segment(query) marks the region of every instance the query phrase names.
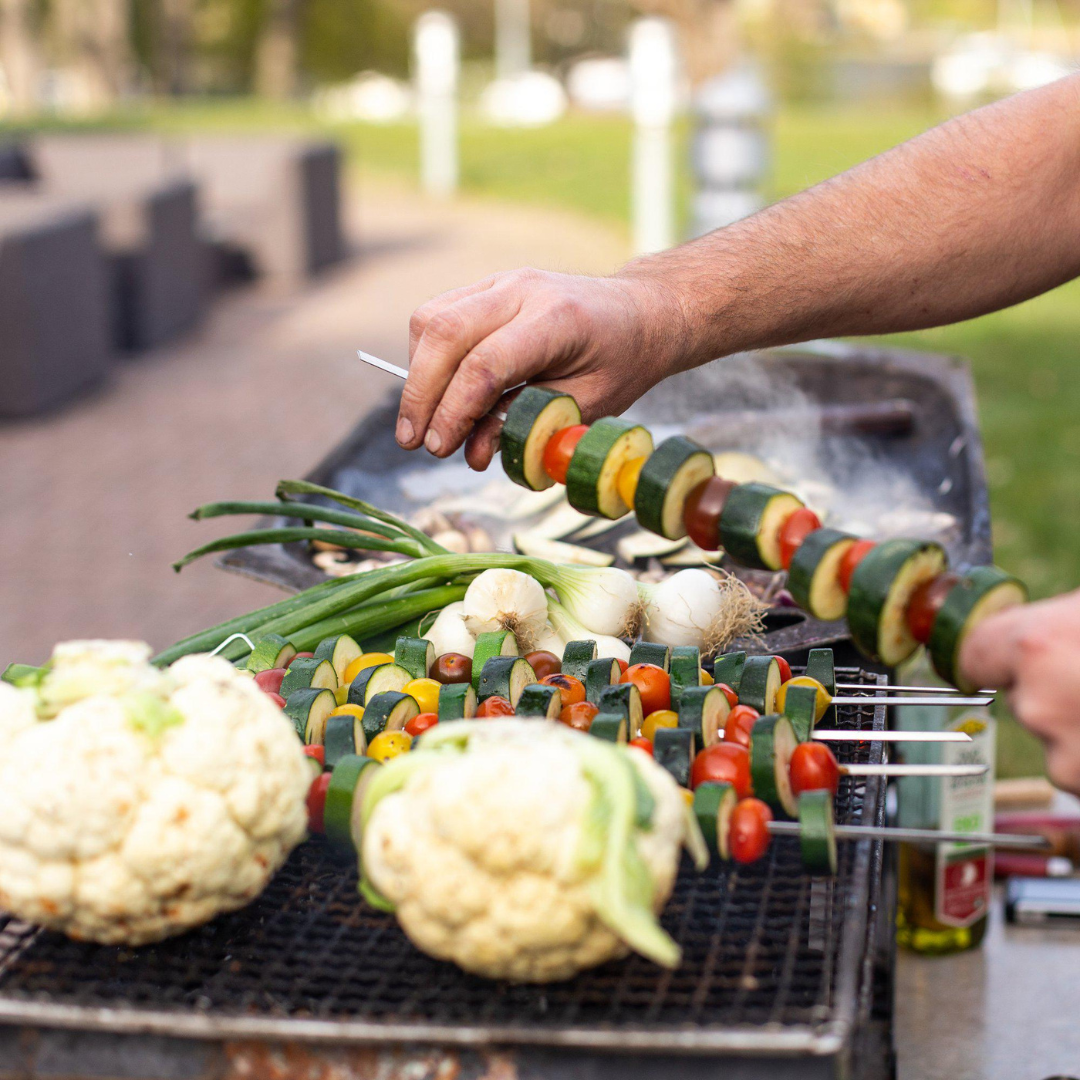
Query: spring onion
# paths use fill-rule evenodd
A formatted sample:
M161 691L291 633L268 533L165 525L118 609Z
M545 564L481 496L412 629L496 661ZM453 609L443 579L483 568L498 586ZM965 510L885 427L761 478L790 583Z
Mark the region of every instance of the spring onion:
M590 631L573 617L568 610L555 600L549 598L548 604L549 618L554 629L564 643L573 640L596 640L599 656L629 661L630 649L622 640L613 636L598 634Z

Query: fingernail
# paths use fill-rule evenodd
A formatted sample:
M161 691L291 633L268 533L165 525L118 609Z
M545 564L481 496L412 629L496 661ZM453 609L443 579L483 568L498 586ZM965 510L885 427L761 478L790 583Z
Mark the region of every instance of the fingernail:
M427 432L424 442L425 446L430 453L436 454L440 451L442 444L442 439L436 430L432 429Z
M396 438L400 445L404 446L413 441L415 433L412 423L407 418L401 418L398 422L396 430Z

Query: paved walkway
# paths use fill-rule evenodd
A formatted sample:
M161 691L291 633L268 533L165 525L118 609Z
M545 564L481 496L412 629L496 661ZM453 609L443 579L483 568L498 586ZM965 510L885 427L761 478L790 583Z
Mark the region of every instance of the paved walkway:
M174 576L168 564L193 546L233 529L239 519L192 524L185 516L197 504L227 497L270 498L277 478L305 474L395 382L360 366L353 356L357 346L404 363L409 313L427 297L495 271L530 264L555 269L609 271L626 258L625 242L615 233L572 215L468 203L436 206L398 188L366 186L351 209L359 256L300 295L279 297L252 288L220 302L202 331L181 344L119 365L110 387L48 419L0 426L0 660L42 660L55 640L90 635L143 637L158 647L276 597L272 588L217 571L207 559Z

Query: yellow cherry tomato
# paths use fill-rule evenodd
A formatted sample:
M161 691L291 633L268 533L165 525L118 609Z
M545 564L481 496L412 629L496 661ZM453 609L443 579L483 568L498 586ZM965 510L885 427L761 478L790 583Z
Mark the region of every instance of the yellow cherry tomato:
M388 663L392 663L395 659L387 653L374 652L372 653L364 654L352 661L346 668L343 675L342 682L347 685L351 683L362 670L375 665Z
M406 753L411 749L412 737L404 731L383 731L372 739L367 748L366 756L383 763L388 760Z
M330 714L331 716L338 715L350 715L358 719L362 719L364 714L364 707L357 705L348 703L337 706Z
M345 683L334 689L335 698L337 705L340 706L347 704L350 687L349 683Z
M656 710L648 715L642 723L641 736L651 741L655 741L655 733L658 728L674 728L678 726L678 714L672 710Z
M815 722L820 720L828 708L831 702L831 698L823 684L808 676L803 675L794 677L781 685L776 698L776 712L784 712L787 691L789 687L801 686L814 688L816 692L815 709Z
M411 681L405 685L402 692L411 696L417 701L421 713L437 713L439 696L441 685L438 681L428 678L419 678Z
M714 685L714 677L708 671L703 668L699 669L699 684L705 686Z
M633 507L641 471L647 459L643 456L626 462L620 469L617 477L616 484L619 495L629 507Z

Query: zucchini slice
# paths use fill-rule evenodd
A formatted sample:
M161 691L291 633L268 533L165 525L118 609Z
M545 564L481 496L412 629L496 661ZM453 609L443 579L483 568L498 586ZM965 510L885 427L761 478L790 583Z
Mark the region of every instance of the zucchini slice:
M399 637L395 645L394 662L399 666L410 672L414 679L427 678L436 658L434 644L426 639L421 638Z
M679 785L685 788L689 787L693 761L696 753L696 737L693 731L683 728L661 728L656 731L654 741L654 758L656 762L666 768Z
M608 687L618 683L621 676L621 668L617 660L610 658L593 660L586 668L584 682L586 693L586 700L593 704L598 705L600 696Z
M628 683L620 683L606 687L600 694L597 703L600 713L618 714L626 718L631 732L636 737L641 730L644 714L640 692L635 685Z
M834 654L832 648L817 648L809 651L805 671L806 675L816 680L823 685L830 696L836 696L836 685L834 661Z
M438 719L440 723L453 720L470 719L475 716L477 707L477 694L470 683L445 684L440 688L438 702Z
M515 635L508 630L481 633L477 636L472 663L472 684L479 692L481 673L488 660L494 657L518 657L519 650Z
M562 707L561 691L558 687L534 683L524 687L519 695L515 711L517 716L531 718L543 718L551 720L558 720Z
M996 567L978 567L966 574L949 592L934 621L929 642L929 649L935 670L944 679L966 693L979 689L962 678L956 665L965 635L980 621L1007 608L1026 602L1028 595L1025 587L1020 581Z
M795 495L762 483L749 483L736 486L729 495L720 516L719 530L722 546L734 560L746 567L778 571L782 566L779 538L781 529L789 516L804 505Z
M825 621L835 621L843 618L847 610L848 598L840 584L838 574L841 561L856 539L848 534L829 528L820 528L807 535L793 556L789 570L788 588L797 604L815 618Z
M590 725L588 733L593 736L612 742L623 744L627 742L628 721L625 716L618 713L599 712L593 719Z
M561 673L572 676L584 682L587 666L598 658L598 646L596 640L569 641L564 648L561 666Z
M414 678L410 672L396 664L386 663L362 669L350 685L347 703L366 707L367 701L378 694L389 691L401 691Z
M416 700L410 695L395 691L388 691L373 696L365 708L362 722L365 737L369 743L377 734L386 731L402 731L406 723L420 713L420 707Z
M279 694L287 700L291 693L302 688L311 687L322 689L336 690L338 686L338 677L333 665L329 660L312 657L304 657L292 661L282 681Z
M325 766L332 769L342 758L352 755L362 755L366 752L367 741L363 731L363 719L352 715L340 714L328 716L325 726L323 744L325 751Z
M287 698L284 712L294 723L299 736L306 745L322 745L327 721L330 715L337 706L333 692L325 688L307 687L296 690Z
M354 846L358 851L360 846L361 810L364 792L378 774L380 762L358 754L341 758L333 768L326 794L323 817L326 836L333 842Z
M750 706L764 716L775 712L777 694L781 685L781 671L774 656L753 656L746 658L743 666L738 690L739 702Z
M797 809L800 828L800 843L802 862L807 873L816 876L834 876L838 866L833 799L830 791L824 790L805 791L799 796Z
M270 634L255 640L253 651L249 654L246 665L248 671L258 672L288 666L290 662L297 654L297 649L282 636L275 634Z
M685 688L680 695L678 707L678 727L696 731L701 747L709 747L721 741L730 707L727 697L719 686L697 686Z
M791 722L799 743L810 740L816 721L817 701L817 690L812 686L788 686L784 698L784 714Z
M681 694L685 688L699 686L701 681L701 671L700 650L695 646L677 646L672 649L669 672L671 688L671 708L677 711Z
M745 652L725 653L715 659L713 672L714 682L718 684L722 683L728 686L738 694L740 690L742 673L747 657Z
M781 812L791 819L796 816L797 806L790 782L790 759L798 742L791 722L785 715L764 716L756 722L751 730L750 743L750 758L751 780L754 794L765 802L775 811Z
M730 828L730 816L738 800L734 786L728 782L710 782L701 783L694 791L693 810L705 840L710 849L716 851L721 859L726 860L730 858L729 836Z
M497 695L504 698L516 707L523 691L526 686L537 683L535 672L526 659L515 656L494 656L486 661L481 672L477 697L482 703L486 698Z
M691 490L714 474L714 465L711 453L682 435L675 435L663 441L648 458L641 471L634 499L634 510L641 527L671 540L681 539L687 534L683 519L685 503Z
M536 537L526 532L514 533L512 539L515 549L523 555L571 565L604 568L611 566L615 561L614 555L567 542Z
M558 431L581 423L581 409L570 395L535 386L526 386L508 407L500 438L502 465L507 476L517 484L538 491L551 487L554 483L543 468L543 453L550 439Z
M316 659L329 661L335 670L339 683L343 680L345 671L349 664L362 655L362 650L359 644L349 635L340 635L324 639L316 648L314 654Z
M615 417L608 417L596 421L578 443L568 467L566 484L568 501L574 508L584 513L613 519L621 517L630 509L620 495L617 484L620 468L630 460L650 455L653 448L651 435L645 428Z
M848 604L848 625L855 644L866 655L888 667L894 667L912 655L919 646L907 625L906 611L914 591L946 569L946 552L936 543L912 539L894 539L880 542L866 554L852 575Z
M670 672L670 666L672 651L670 647L662 644L647 642L639 642L630 649L629 666L644 663L659 667L666 672Z

